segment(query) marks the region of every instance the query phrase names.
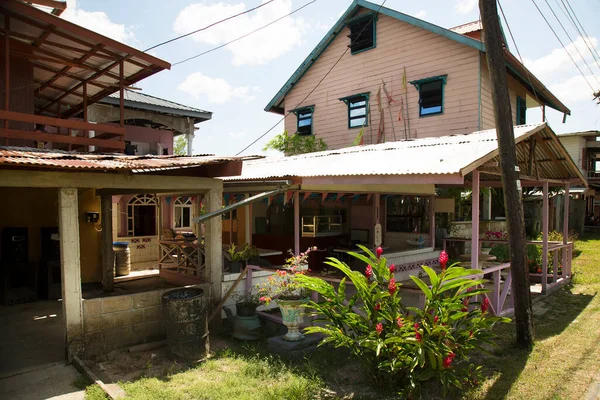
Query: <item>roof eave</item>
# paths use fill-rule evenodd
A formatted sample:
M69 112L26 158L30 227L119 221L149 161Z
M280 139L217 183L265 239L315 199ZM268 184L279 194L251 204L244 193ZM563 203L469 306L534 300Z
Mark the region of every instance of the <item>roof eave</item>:
M203 112L189 111L149 104L125 99L125 108L133 108L167 114L193 118L199 122L212 119L212 112L207 111ZM100 103L118 106L120 104L120 100L112 97L106 97L98 102Z

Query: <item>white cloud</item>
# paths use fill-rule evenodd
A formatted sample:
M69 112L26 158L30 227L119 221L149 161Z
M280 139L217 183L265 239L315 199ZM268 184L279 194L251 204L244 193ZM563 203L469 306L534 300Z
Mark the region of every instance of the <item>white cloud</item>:
M413 16L420 19L424 19L427 15L427 10L420 10Z
M579 74L562 81L549 85L550 91L560 100L564 103L569 104L580 101L592 101L592 91L587 83L581 74ZM593 76L585 76L589 82L594 82Z
M562 47L554 49L548 54L535 60L524 59L525 64L535 75L541 79L551 77L555 74L561 72L565 72L575 68L573 62L569 57L569 53L579 65L581 69L587 73L589 71L583 62L579 52L583 55L588 64L593 67L593 61L592 56L583 38L580 36L573 42L569 43L566 47L568 54ZM594 37L588 37L593 47L597 47L598 39Z
M268 63L300 44L304 33L307 29L308 25L303 18L290 16L285 18L270 26L231 44L225 47L233 54L232 64L237 65L259 65ZM228 42L267 24L291 12L292 8L292 0L279 0L252 12L235 18L193 35L192 39L197 42L214 46ZM217 3L210 4L202 3L196 3L187 6L179 14L175 21L173 29L179 34L186 33L215 22L224 18L241 12L247 9L244 3L233 4Z
M471 12L478 5L478 1L476 0L459 0L456 5L455 8L459 13L465 14Z
M241 138L242 137L246 135L246 132L231 132L230 131L229 136L235 139Z
M135 46L138 42L131 27L125 25L112 22L105 12L88 12L78 7L76 0L68 0L68 5L66 11L60 16L64 19L94 31L123 43L127 43Z
M221 78L213 78L206 76L199 72L195 72L187 76L185 80L178 85L177 89L186 93L197 99L204 98L211 103L218 104L223 104L233 98L240 98L247 102L256 98L250 94L251 88L247 86L235 87L231 86L228 82Z

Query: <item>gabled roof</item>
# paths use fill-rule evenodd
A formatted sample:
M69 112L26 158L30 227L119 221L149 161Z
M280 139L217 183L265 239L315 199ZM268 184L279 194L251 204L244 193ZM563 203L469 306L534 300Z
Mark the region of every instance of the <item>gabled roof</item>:
M133 90L125 89L124 94L124 104L126 108L130 108L155 112L164 114L194 118L195 123L212 119L212 112L188 106ZM100 103L108 104L118 106L120 103L119 92L110 95L101 100Z
M283 114L284 112L282 105L285 97L343 29L346 25L347 20L356 14L362 8L373 11L426 30L480 51L485 52L485 46L483 42L460 33L458 31L474 29L474 26L467 26L475 23L466 24L464 28L458 27L447 29L403 13L363 0L354 0L334 25L301 64L283 86L265 107L265 111ZM505 50L507 67L529 90L535 91L540 100L557 110L570 115L570 110L563 104L522 64L507 50ZM527 74L531 78L534 90L532 90Z
M496 130L492 129L463 135L455 135L390 142L372 145L359 146L287 157L269 157L258 160L245 161L241 176L225 178L226 181L251 181L272 179L277 180L295 178L399 176L458 176L463 178L474 170L486 165L491 165L480 173L485 181L498 181L501 177L500 170L492 165L498 165L498 147ZM534 156L536 167L534 173L539 179L572 180L585 183L585 179L554 133L546 123L515 126L514 131L518 162L523 175L527 173L531 147L526 139L532 137L538 142Z

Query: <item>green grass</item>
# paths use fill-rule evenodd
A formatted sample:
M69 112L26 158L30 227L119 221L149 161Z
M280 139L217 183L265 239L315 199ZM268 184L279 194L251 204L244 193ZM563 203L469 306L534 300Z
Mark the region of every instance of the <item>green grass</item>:
M483 365L485 378L478 388L462 393L456 393L455 398L478 399L583 399L592 384L600 379L600 298L596 295L600 289L600 235L585 237L576 244L580 254L573 262L574 277L571 285L566 287L534 304L534 309L541 307L546 310L543 314L534 316L536 342L531 352L514 348L515 324L503 324L496 330L498 347L488 354L475 356L473 361ZM357 363L350 361L343 350L321 349L310 358L295 362L283 361L266 353L262 347L223 351L208 361L188 370L160 378L148 377L121 384L130 399L163 399L252 400L349 398L356 399L383 399L390 395L369 386L369 382ZM102 400L107 399L98 386L87 387L86 396L87 400ZM424 398L432 399L439 398L439 390L432 384Z

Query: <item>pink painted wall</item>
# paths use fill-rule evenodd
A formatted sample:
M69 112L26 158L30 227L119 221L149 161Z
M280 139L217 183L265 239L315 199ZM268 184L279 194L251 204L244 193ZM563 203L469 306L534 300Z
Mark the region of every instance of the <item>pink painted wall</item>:
M168 149L168 154L173 154L173 132L168 130L155 129L135 126L126 126L125 140L134 142L155 143L160 143L162 147Z

